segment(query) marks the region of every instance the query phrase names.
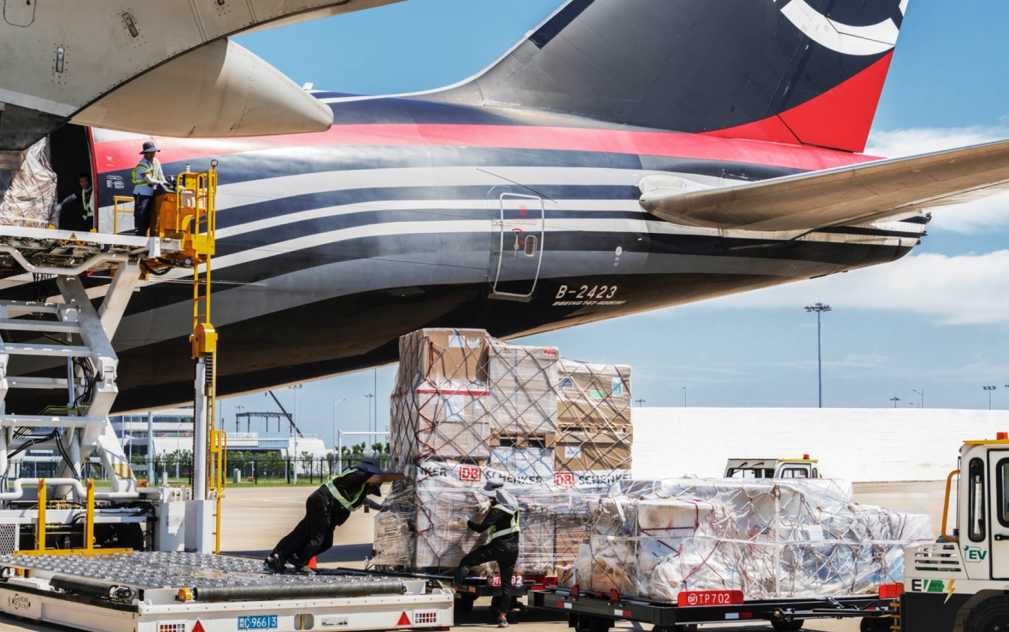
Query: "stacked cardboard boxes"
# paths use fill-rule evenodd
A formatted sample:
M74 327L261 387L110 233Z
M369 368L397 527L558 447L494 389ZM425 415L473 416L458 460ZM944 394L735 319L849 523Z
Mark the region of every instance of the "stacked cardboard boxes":
M400 338L400 366L391 403L390 443L393 467L407 473L407 479L396 483L383 511L376 519L375 565L388 569L429 570L455 568L463 556L482 542L481 537L467 529L466 520L474 517L484 500L477 492L488 481L501 481L519 499L523 518L522 548L517 572L553 574L572 568L579 547L587 538L588 503L613 483L630 475L630 367L581 363L561 358L557 348L514 345L493 338L480 330L424 329Z

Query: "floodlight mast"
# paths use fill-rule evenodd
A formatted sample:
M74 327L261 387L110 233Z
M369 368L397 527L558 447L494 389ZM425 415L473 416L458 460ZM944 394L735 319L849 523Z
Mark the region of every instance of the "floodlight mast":
M818 352L818 388L819 400L818 407L822 409L822 364L821 341L821 313L832 311L830 306L818 302L813 305L805 307L806 312L815 312L817 315L817 330Z

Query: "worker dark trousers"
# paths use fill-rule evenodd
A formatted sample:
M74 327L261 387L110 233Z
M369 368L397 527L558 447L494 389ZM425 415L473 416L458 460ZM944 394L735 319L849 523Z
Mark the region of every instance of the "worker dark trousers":
M501 580L501 599L500 612L505 613L510 612L512 599L512 578L519 554L519 540L515 533L510 537L506 536L480 547L466 555L461 561L455 575L455 586L461 586L470 568L488 562L493 561L497 563Z
M329 493L323 489L312 493L306 501L306 515L289 534L280 540L273 552L284 562L289 560L297 566L308 564L311 558L331 548L333 543L332 505L322 493Z
M151 207L153 196L138 195L134 195L134 223L136 230L136 234L140 236L146 236L149 228Z

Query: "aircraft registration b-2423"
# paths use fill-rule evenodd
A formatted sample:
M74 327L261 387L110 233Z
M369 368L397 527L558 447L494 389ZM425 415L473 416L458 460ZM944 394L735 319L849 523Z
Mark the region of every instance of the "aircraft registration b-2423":
M500 337L515 337L890 262L908 254L924 233L930 209L986 194L1009 182L1009 142L894 160L878 160L862 153L907 7L907 0L756 0L730 3L698 0L570 0L480 75L444 89L404 96L368 97L320 92L313 95L333 110L334 126L320 133L222 140L155 138L166 173L205 169L213 158L220 161L217 255L214 264L214 321L223 342L218 368L220 394L248 392L396 361L398 336L417 328L436 326L483 328ZM119 409L174 404L192 398L192 368L187 341L191 287L154 278L133 299L114 341L121 360ZM130 175L143 137L94 128L64 127L53 143L76 150L96 176L102 230L109 230L112 197L131 192Z

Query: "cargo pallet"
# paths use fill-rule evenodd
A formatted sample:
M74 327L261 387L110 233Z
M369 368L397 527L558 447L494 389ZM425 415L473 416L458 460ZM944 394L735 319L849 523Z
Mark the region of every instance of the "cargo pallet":
M529 596L530 607L568 615L568 624L578 632L607 632L617 620L653 625L653 632L687 632L695 630L701 624L767 620L776 631L799 631L806 619L863 618L862 630L875 629L874 624L885 624L881 629L889 629L891 599L873 595L808 598L783 598L745 601L740 591L681 592L677 603L622 598L614 589L608 593L580 594L576 586L570 589L555 588L532 591Z
M176 552L137 552L129 554L94 556L0 556L0 612L40 622L96 632L230 632L259 629L280 632L315 629L364 630L427 629L447 630L454 622L451 590L421 579L325 572L312 576L268 573L260 560L219 555Z

